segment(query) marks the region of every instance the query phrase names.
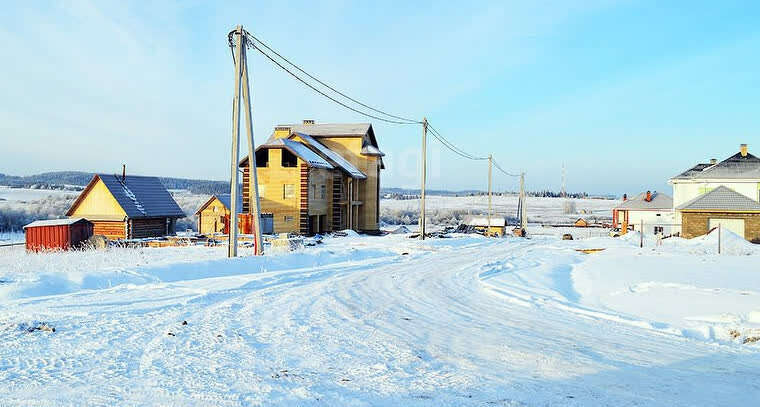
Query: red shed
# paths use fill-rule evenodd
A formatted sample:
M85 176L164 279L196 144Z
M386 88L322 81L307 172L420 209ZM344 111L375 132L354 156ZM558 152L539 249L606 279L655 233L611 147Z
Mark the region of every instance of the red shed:
M24 226L26 245L26 250L35 252L53 249L65 250L81 246L89 237L93 235L93 223L83 218L72 218L68 219L60 219L36 221Z

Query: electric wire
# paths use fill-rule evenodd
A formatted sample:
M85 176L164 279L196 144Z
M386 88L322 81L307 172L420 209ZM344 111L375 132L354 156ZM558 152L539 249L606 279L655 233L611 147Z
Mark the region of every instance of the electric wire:
M246 47L255 49L273 63L297 80L316 92L343 107L367 117L389 123L402 125L407 124L423 124L423 122L391 114L361 102L332 87L306 71L283 56L253 35L244 30ZM490 158L473 155L458 147L445 137L428 122L427 127L431 134L435 138L445 147L456 154L466 159L477 161L487 160ZM354 103L379 114L393 119L379 116L349 105L328 94L285 66L266 51L268 51L309 78L333 92ZM234 39L235 29L228 34L228 42L234 63L235 58L234 53L235 44ZM511 173L503 169L495 160L491 158L494 166L504 174L513 177L518 177L521 175ZM257 42L261 47L257 46Z
M438 131L428 123L428 129L433 136L441 142L441 144L448 148L448 149L464 158L477 161L482 160L487 160L489 157L481 157L470 154L466 152L462 149L456 146L450 141L447 139Z
M410 124L422 124L422 121L406 118L388 113L361 102L349 96L317 78L295 64L274 50L265 43L246 31L247 36L271 52L291 66L315 81L336 93L353 102L380 114L396 119L410 122Z

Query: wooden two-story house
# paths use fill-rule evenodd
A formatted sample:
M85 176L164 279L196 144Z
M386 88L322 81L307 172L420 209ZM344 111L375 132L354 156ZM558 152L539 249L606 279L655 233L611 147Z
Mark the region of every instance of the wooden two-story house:
M316 124L312 121L305 121L301 125L278 125L268 141L257 148L255 152L261 211L274 213L274 233L293 232L303 234L314 234L346 229L372 233L379 230L379 203L380 171L384 167L382 159L384 155L379 149L371 124ZM251 192L248 159L244 158L239 164L243 169L243 213L250 213L248 197Z

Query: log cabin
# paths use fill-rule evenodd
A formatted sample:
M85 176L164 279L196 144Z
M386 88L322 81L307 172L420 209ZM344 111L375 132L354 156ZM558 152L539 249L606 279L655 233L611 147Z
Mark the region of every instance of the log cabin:
M379 232L379 206L380 172L384 167L382 158L384 154L380 150L371 124L316 124L311 120L305 120L301 125L278 125L267 142L258 147L255 152L261 211L274 213L274 233L297 233L305 235L348 229L369 233ZM250 213L248 199L250 192L250 171L247 157L240 162L243 173L243 213Z
M102 235L114 240L156 237L175 234L176 219L185 217L184 213L158 178L146 176L107 174L99 173L94 176L66 213L69 217L86 219L94 223L94 235Z

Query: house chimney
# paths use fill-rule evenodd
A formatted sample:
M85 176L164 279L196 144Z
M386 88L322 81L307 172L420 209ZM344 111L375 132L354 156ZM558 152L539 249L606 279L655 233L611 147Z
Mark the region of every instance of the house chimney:
M305 119L302 121L303 125L311 125L315 124L315 120L313 119Z
M125 182L126 173L125 164L123 164L122 167L122 182Z
M652 197L651 192L652 191L647 191L646 196L646 202L651 202Z
M717 164L717 159L713 158L710 159L710 164L713 165Z
M748 145L746 144L740 144L740 152L742 157L746 157L748 153Z

